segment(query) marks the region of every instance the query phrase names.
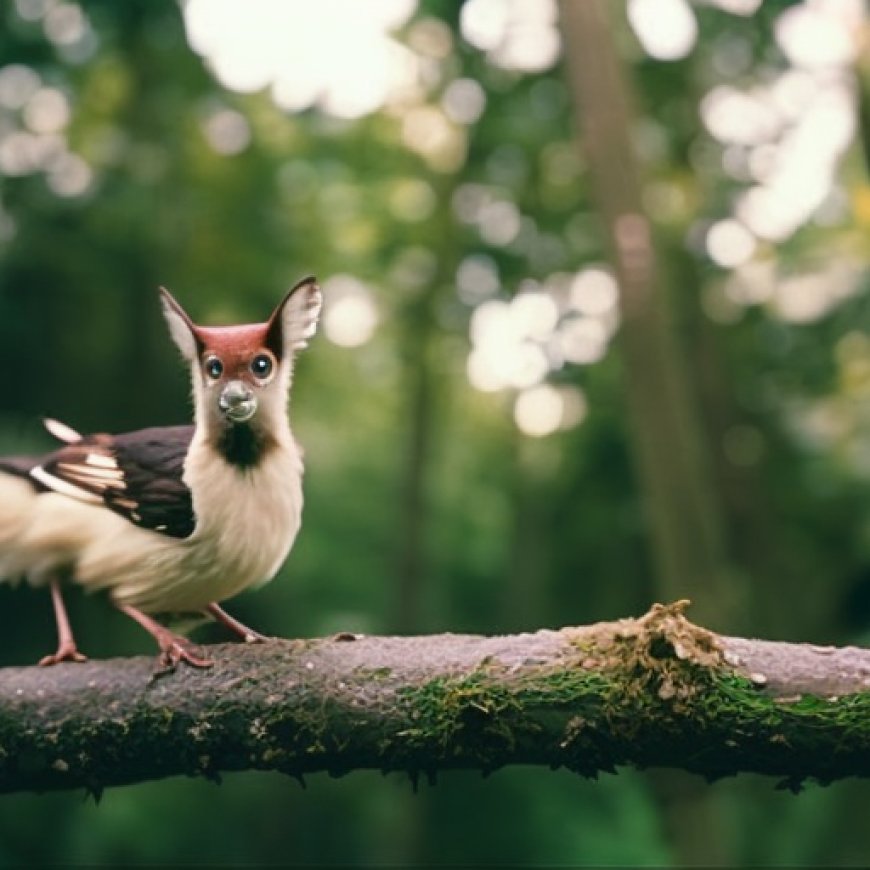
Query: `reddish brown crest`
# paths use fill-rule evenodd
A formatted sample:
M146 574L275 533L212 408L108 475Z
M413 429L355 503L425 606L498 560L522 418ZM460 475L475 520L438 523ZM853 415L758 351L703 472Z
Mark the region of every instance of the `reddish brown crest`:
M268 324L251 324L223 327L209 327L193 326L193 332L203 352L212 352L223 358L233 357L251 354L266 347L266 337Z
M165 287L160 289L162 304L172 337L184 356L191 360L200 359L207 350L221 357L227 356L236 359L247 357L261 349L268 349L279 362L284 357L305 346L316 327L321 304L321 293L314 277L307 277L292 287L265 323L223 327L205 327L196 325Z
M232 378L246 373L252 356L266 348L268 323L218 327L207 327L193 326L193 331L200 349L200 356L203 358L213 354L218 357L223 365L225 376Z

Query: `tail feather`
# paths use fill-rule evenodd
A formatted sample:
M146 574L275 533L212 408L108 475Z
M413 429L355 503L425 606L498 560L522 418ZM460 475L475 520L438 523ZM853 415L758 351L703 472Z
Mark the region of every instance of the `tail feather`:
M8 473L0 472L0 580L17 580L31 569L31 560L26 557L20 545L31 521L37 493L34 487L21 474L27 472L15 471ZM5 458L0 461L0 468L16 461Z
M67 443L75 443L82 440L82 435L66 424L52 418L43 418L43 424L47 431L58 440Z

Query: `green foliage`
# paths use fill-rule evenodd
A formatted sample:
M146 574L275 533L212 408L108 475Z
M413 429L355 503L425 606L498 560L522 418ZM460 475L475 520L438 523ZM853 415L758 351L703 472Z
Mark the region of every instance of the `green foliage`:
M38 416L53 415L84 431L114 430L187 420L189 386L160 320L155 289L164 283L205 323L261 319L285 287L304 274L352 275L369 285L381 322L371 341L351 350L319 337L299 361L291 411L294 429L307 454L304 531L275 583L232 604L237 615L266 632L299 637L335 631L504 631L593 621L643 611L656 596L644 506L629 458L618 344L593 365L565 365L548 376L557 385L582 390L589 410L581 424L535 440L513 423L514 390L483 394L468 384L469 319L485 295L456 294L457 269L473 255L498 277L494 298L508 301L528 278L541 282L605 260L603 238L561 68L527 74L498 67L459 36L457 4L427 0L399 36L410 45L422 20L450 37L421 103L437 107L449 82L463 76L480 82L487 104L479 120L462 129L463 157L446 167L405 145L401 112L383 110L351 122L312 109L294 114L279 109L267 93L237 94L223 88L187 44L179 6L171 0L89 0L80 4L97 39L81 56L46 37L42 22L19 14L36 2L5 3L0 10L0 65L25 64L69 99L68 147L89 165L93 181L77 196L59 195L44 170L0 174L0 367L5 377L0 413L0 453L44 449ZM724 511L741 628L765 635L835 643L866 633L870 612L870 500L866 499L870 352L866 279L812 318L784 318L774 299L735 302L734 273L711 263L702 244L706 222L725 217L747 181L723 170L725 148L704 130L699 115L700 100L715 85L750 87L789 67L774 39L774 21L791 3L775 1L747 19L698 3L699 44L687 58L670 64L648 58L622 20L613 26L639 105L637 136L664 274L703 418L713 480ZM511 769L485 781L457 772L410 799L406 784L364 773L335 782L315 778L306 792L276 776L232 775L222 787L178 780L109 792L98 807L72 795L2 798L0 861L117 863L154 861L666 863L680 853L660 822L662 802L644 777L624 774L592 784L563 773ZM865 785L843 784L793 797L771 792L767 783L739 781L710 788L731 863L868 860L864 824L843 822L867 797ZM868 209L865 130L837 169L841 212L804 224L784 242L760 242L759 259L773 270L774 284L843 263L866 265ZM0 662L32 662L54 642L45 593L3 586ZM71 612L83 649L96 656L147 650L150 644L103 602L72 595ZM488 240L455 206L475 186L516 207L525 229L508 244ZM229 156L211 147L206 122L222 109L240 113L251 131L248 146ZM21 117L3 108L0 144Z

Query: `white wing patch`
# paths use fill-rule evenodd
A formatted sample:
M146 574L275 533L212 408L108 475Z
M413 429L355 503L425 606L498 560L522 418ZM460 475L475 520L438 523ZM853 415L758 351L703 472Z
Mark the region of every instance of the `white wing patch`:
M94 487L102 491L111 488L125 489L123 472L117 469L109 469L84 463L59 462L56 469L63 474L64 479L70 479L75 482Z
M86 465L90 467L114 471L123 478L123 474L119 469L115 458L108 455L97 453L89 453L86 458Z
M59 477L49 472L43 466L37 466L30 471L31 476L51 490L90 503L103 504L102 494L109 490L117 492L127 489L123 471L119 468L115 459L110 455L93 452L86 454L82 462L59 461L56 466Z
M84 502L101 505L104 501L99 496L52 475L39 465L29 472L30 476L39 482L48 489Z
M27 474L40 490L56 493L79 502L103 507L120 515L137 526L176 538L188 538L195 529L196 519L193 509L191 492L183 480L185 460L193 433L193 426L157 427L119 435L98 434L71 441L72 430L54 427L50 431L69 440L67 444L44 458L36 465L12 466L14 472Z

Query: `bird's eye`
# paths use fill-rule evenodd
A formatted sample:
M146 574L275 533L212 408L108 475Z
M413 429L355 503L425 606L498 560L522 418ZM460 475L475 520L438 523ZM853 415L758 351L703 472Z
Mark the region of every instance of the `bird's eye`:
M259 354L251 360L250 368L255 377L261 380L268 378L272 371L273 365L271 358L264 354Z
M216 357L212 356L205 361L205 371L209 378L216 380L220 378L223 372L223 363Z

